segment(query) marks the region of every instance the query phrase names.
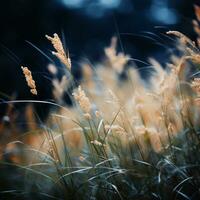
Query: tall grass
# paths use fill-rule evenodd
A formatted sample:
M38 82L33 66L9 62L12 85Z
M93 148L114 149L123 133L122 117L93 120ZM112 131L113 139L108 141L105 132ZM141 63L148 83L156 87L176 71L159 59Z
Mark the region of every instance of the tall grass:
M57 51L52 53L66 66L66 73L60 81L57 77L56 66L50 65L48 70L52 73L55 98L58 102L30 101L33 103L50 104L58 108L52 111L46 124L37 128L40 133L32 146L20 143L23 147L25 160L15 164L1 160L1 166L14 167L22 173L23 178L18 186L7 190L0 190L0 194L5 196L11 194L22 199L107 199L200 199L200 140L199 129L200 113L199 104L200 84L198 67L200 63L199 46L181 33L174 31L168 31L169 37L177 37L177 44L181 57L173 56L164 69L155 59L149 59L152 75L146 80L142 79L138 69L129 62L132 58L130 56L116 50L117 44L117 38L112 38L110 47L105 48L105 61L94 66L88 63L81 63L83 78L80 86L76 88L77 84L71 73L71 61L64 51L62 43L57 34L52 37L47 36ZM73 92L69 94L74 103L72 108L64 104L63 95L68 92L69 88L73 88ZM199 20L200 7L195 7L197 20L193 22L196 33L200 36ZM18 101L11 101L6 103L15 103Z

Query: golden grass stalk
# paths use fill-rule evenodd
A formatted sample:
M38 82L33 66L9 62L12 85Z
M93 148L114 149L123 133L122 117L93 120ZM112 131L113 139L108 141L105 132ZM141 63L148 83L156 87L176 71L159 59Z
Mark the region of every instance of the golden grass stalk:
M30 91L33 95L37 95L37 91L36 87L35 82L33 79L31 71L26 67L21 66L21 68L26 79L27 85L29 86L30 90Z
M126 55L122 52L117 53L117 49L116 51L117 45L117 39L116 37L112 37L110 47L108 47L104 49L105 53L105 54L107 57L110 63L112 68L118 73L121 73L124 69L124 67L127 63L130 58L130 56L128 55Z
M82 90L81 86L79 86L77 92L74 92L73 95L75 99L79 104L83 112L86 114L87 118L89 118L88 114L89 115L90 115L91 109L92 107L89 99L86 95L84 90Z
M47 35L46 36L47 39L51 42L53 46L56 51L57 52L53 51L52 50L52 54L56 56L70 71L71 69L71 58L70 60L69 56L66 55L63 45L58 35L56 33L52 36L54 37L51 37Z

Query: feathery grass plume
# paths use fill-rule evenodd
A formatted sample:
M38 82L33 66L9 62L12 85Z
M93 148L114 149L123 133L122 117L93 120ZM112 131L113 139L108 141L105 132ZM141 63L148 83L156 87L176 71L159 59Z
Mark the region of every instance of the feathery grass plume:
M30 91L33 95L37 95L37 91L36 87L35 82L33 79L31 71L26 67L21 66L21 68L25 77L28 87L29 85Z
M167 34L170 35L174 35L179 38L181 43L185 45L190 44L188 45L192 45L190 46L196 48L195 42L193 41L185 35L178 31L168 31Z
M89 99L86 95L84 90L82 90L81 86L79 86L77 92L75 92L72 94L77 102L78 102L81 108L85 115L86 113L87 115L86 114L87 118L89 118L88 116L90 115L91 109L92 107Z
M52 81L52 84L54 88L53 89L53 94L55 98L58 102L62 100L63 92L64 94L65 89L69 83L65 75L63 76L62 77L60 81L56 78L55 77Z
M52 54L56 56L70 71L71 69L71 60L69 56L70 55L66 55L63 45L59 37L55 32L53 36L54 37L51 37L47 35L46 34L46 38L50 41L51 41L51 42L53 46L56 51L57 52L53 51L52 50Z
M196 63L200 63L199 49L197 47L194 41L190 40L188 37L181 33L177 31L168 31L167 34L171 34L177 36L179 38L180 44L180 45L182 44L184 49L186 53L187 54L183 55L179 62L177 67L174 68L174 72L178 74L179 79L182 79L184 74L184 69L187 65L187 61L190 60ZM196 26L196 29L200 27L199 26L198 27L197 22L195 22ZM195 29L195 26L194 27ZM198 42L198 39L197 40Z
M168 67L172 68L169 70L174 73L180 81L181 80L185 80L187 75L188 75L187 73L189 70L189 68L186 69L186 66L190 66L189 65L188 61L192 61L195 63L200 63L199 49L198 48L195 43L186 36L183 34L177 31L168 31L167 34L171 34L176 36L178 37L180 42L179 46L181 46L180 50L181 50L182 55L178 60L176 57L172 56L172 60L170 60L174 62L173 64L169 63L171 64L168 63Z
M118 73L120 74L124 70L124 66L126 65L130 58L130 56L128 55L126 55L122 52L117 53L117 49L116 51L117 45L117 37L113 37L112 36L111 43L110 47L105 48L104 50L105 54L107 57L110 63L112 68Z
M152 86L157 87L157 90L159 90L160 85L163 81L166 75L166 70L164 70L164 69L158 61L152 58L149 58L149 62L152 66L155 71L154 75L153 73L153 76L150 77L151 80L150 80L152 84ZM156 82L153 82L154 81Z

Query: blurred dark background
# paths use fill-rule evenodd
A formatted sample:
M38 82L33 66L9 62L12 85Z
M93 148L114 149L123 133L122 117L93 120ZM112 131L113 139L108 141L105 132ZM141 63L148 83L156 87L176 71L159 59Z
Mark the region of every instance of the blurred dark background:
M73 66L73 71L79 68L78 63L81 59L85 58L89 59L92 63L101 61L104 55L103 48L109 45L110 39L113 35L117 35L121 42L118 48L129 54L134 58L139 60L146 61L148 57L152 56L163 62L167 59L170 53L169 51L170 41L164 34L167 30L178 30L195 39L195 35L193 31L191 22L194 17L193 5L199 1L185 0L13 0L1 1L0 10L0 25L1 29L0 34L0 97L5 100L7 95L12 95L14 91L17 99L28 99L32 98L21 71L20 65L28 66L33 72L34 78L37 82L39 93L38 99L51 99L50 82L47 78L47 71L46 66L50 61L26 41L28 41L42 50L48 55L53 58L50 52L51 46L45 38L45 34L51 35L56 32L65 39L66 45L69 50ZM145 65L138 61L138 67Z

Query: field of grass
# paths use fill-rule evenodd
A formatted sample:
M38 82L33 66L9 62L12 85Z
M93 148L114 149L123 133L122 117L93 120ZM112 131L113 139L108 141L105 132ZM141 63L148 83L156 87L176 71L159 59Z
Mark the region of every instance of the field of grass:
M153 58L149 58L149 67L150 75L145 80L141 76L140 70L132 61L131 56L117 51L117 38L113 37L109 46L105 48L105 59L101 63L93 64L84 62L80 63L82 71L82 79L80 85L74 78L71 72L72 64L68 52L66 52L58 35L46 36L54 49L52 53L63 65L63 77L58 79L57 67L52 64L47 66L52 78L54 100L50 101L30 100L17 100L1 101L8 106L4 121L0 126L1 141L0 170L0 199L60 199L73 200L78 199L89 200L138 199L136 200L161 199L167 200L174 199L200 199L200 80L199 76L200 58L200 7L195 6L196 20L193 21L195 31L198 37L196 42L192 41L186 36L176 31L169 31L165 34L176 43L179 56L172 54L170 61L163 66ZM20 103L28 103L24 114L27 121L27 131L19 135L15 121L17 116L10 117L14 106ZM38 117L33 108L34 104L49 105L53 108L46 122L39 123ZM37 83L27 67L21 67L31 93L37 97ZM74 106L67 106L63 98L67 93Z

